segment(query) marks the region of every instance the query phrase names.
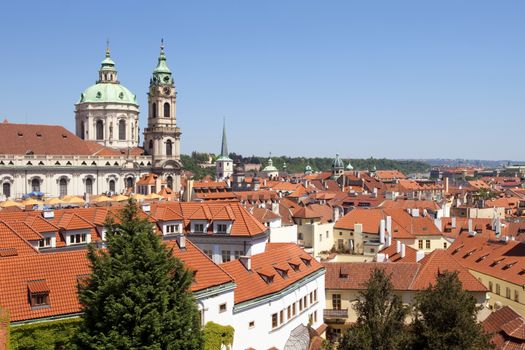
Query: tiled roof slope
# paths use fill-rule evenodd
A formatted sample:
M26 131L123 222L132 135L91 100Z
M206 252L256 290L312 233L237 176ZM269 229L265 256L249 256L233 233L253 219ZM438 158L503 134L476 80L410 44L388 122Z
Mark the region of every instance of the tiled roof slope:
M251 271L248 271L239 260L232 261L221 264L220 266L233 277L237 286L235 290L235 295L234 299L236 304L278 292L282 290L313 273L322 269L322 265L293 243L267 243L265 252L251 256ZM287 276L285 279L279 274L278 269L287 269ZM273 283L267 283L261 275L270 277L273 276ZM298 264L299 270L295 272L290 264ZM307 260L310 265L305 264Z
M395 290L422 290L427 288L435 283L437 274L447 271L456 271L464 289L473 292L482 292L487 290L474 276L469 273L467 269L457 265L447 252L443 250L435 250L419 262L373 263L338 263L328 262L323 264L326 269L326 280L325 285L327 289L362 289L365 283L369 278L372 271L376 268L384 269L387 275L390 275Z
M73 251L28 255L0 259L0 305L10 311L12 322L55 316L63 316L80 312L80 306L77 296L78 279L83 277L90 273L89 263L86 250L77 250ZM232 278L220 267L211 261L206 255L186 239L186 248L181 250L176 241L166 242L168 248L172 248L173 255L181 259L195 274L195 280L192 286L192 291L195 292L223 284L232 282ZM43 291L49 290L49 307L32 308L28 300L28 291Z
M184 202L168 202L164 203L155 203L151 204L151 216L157 220L163 220L167 209L180 214L183 218L184 230L186 233L190 232L190 220L232 220L232 226L230 235L235 236L253 236L266 232L267 228L245 209L242 205L237 202L208 202L204 203ZM211 233L213 229L210 224L209 233Z
M473 237L467 234L461 234L448 249L451 254L459 264L469 269L503 280L522 286L525 285L525 243L511 240L507 241L496 241L477 235Z
M47 254L28 255L7 259L0 259L0 305L10 310L11 321L18 321L78 313L80 308L77 296L77 276L89 273L89 266L85 250ZM32 309L28 299L28 282L43 279L49 288L49 301L50 307L44 307Z
M191 269L194 273L194 282L192 285L192 291L194 292L221 285L226 283L233 282L232 278L226 271L216 264L196 246L188 240L186 240L186 248L182 250L175 240L170 241L166 241L166 246L173 249L173 255L177 257L183 261L187 267Z
M506 306L490 314L483 322L483 327L486 332L493 334L491 341L495 346L495 350L521 350L525 349L525 339L523 334L525 327L525 320L509 306Z

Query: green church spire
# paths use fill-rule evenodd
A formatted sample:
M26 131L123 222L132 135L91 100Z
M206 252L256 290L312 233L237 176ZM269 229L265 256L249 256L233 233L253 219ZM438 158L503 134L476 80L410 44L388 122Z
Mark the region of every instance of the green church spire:
M153 76L152 80L154 84L173 84L172 78L172 74L166 62L166 56L164 50L164 44L162 38L161 43L160 52L157 65L153 72Z

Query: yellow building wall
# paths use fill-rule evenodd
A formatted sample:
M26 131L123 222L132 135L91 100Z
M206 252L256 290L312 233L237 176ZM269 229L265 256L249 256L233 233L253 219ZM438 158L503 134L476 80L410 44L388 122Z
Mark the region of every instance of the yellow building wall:
M469 269L470 272L489 290L488 294L489 298L488 303L493 308L496 302L500 302L502 306L509 306L522 316L525 317L525 293L524 286L515 284L498 278ZM506 288L510 288L510 299L506 297ZM499 285L500 291L499 295L496 293L497 285ZM515 301L515 292L517 292L518 297L518 301ZM490 283L492 283L492 291L490 291Z

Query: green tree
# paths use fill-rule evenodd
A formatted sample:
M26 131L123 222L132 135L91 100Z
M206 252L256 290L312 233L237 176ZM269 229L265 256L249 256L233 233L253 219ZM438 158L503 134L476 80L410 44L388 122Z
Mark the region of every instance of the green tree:
M92 268L92 274L79 288L79 299L83 307L83 320L76 338L76 343L79 349L201 349L203 345L202 334L199 324L198 310L190 291L193 275L172 253L155 233L151 224L145 219L139 218L137 205L131 201L120 212L117 223L111 220L106 224L107 236L107 249L98 249L93 245L89 246L88 255Z
M473 349L480 350L492 348L489 335L485 333L481 325L476 319L476 314L478 310L475 299L471 294L463 290L456 272L446 272L437 276L436 284L417 294L415 300L415 317L413 325L414 341L414 348L418 349L447 350L466 350Z
M374 269L369 279L366 284L366 289L360 293L360 297L354 306L354 308L358 316L356 323L350 327L343 337L338 348L340 350L348 350L352 349L361 350L384 350L399 349L403 348L406 340L406 334L404 322L408 312L407 308L403 305L400 297L393 293L393 287L389 277L385 273L383 269Z

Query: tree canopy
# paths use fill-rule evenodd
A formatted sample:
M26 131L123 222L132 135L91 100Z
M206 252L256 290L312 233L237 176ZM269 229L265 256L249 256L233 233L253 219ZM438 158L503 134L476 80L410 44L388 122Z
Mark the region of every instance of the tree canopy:
M417 294L415 301L415 319L413 325L413 330L415 342L414 348L421 349L444 350L480 350L492 348L489 335L484 332L481 324L477 322L476 315L478 310L475 299L471 294L464 290L456 272L446 272L438 275L436 284Z
M193 274L172 253L155 233L152 226L147 220L139 218L137 207L132 201L119 213L117 221L111 221L106 224L107 249L98 249L93 244L89 246L88 255L92 268L92 273L85 282L79 284L79 299L83 307L83 319L76 337L76 345L81 349L201 349L203 345L197 307L190 290Z
M393 293L393 287L389 277L385 273L383 269L374 269L369 279L366 284L366 289L362 291L354 307L358 317L356 323L345 333L339 346L339 350L361 349L364 350L388 350L399 349L403 347L406 340L404 322L408 312L407 308L403 305L399 296Z

